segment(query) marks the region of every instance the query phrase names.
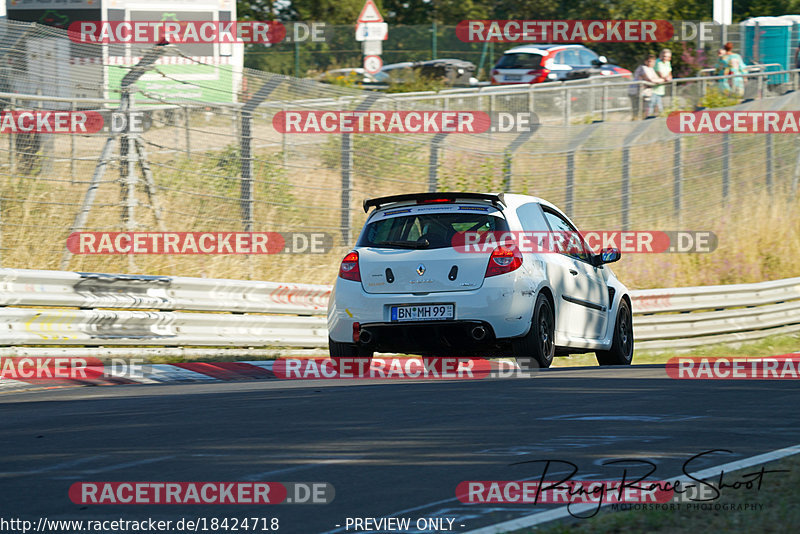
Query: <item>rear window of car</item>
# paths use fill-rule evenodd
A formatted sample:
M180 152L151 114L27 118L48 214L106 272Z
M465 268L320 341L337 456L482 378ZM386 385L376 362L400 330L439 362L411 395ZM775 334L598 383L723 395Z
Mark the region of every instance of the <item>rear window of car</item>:
M505 53L495 67L510 69L514 68L525 69L533 69L540 68L541 65L542 55L533 53Z
M491 213L479 211L451 211L435 213L416 213L388 218L368 223L360 237L357 246L363 247L411 248L412 242L421 244L420 248L431 249L451 247L454 236L460 232L499 232L508 231L508 223L498 212ZM470 209L468 206L460 209ZM428 245L423 245L426 240Z

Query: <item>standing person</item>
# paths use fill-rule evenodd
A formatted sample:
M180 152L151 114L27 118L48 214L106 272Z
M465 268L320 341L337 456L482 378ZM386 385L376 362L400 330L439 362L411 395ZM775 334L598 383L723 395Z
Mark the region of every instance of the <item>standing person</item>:
M665 81L657 75L654 69L656 59L656 55L650 54L646 58L643 64L638 67L634 73L634 81L644 81L644 84L636 84L630 85L628 93L632 104L632 120L637 120L641 118L641 111L639 107L640 94L644 104L648 117L652 111L652 102L653 86Z
M736 75L731 80L731 88L733 93L737 96L742 97L744 94L744 79L743 77L746 73L746 65L742 57L737 53L733 53L733 44L730 41L723 46L726 53L728 65L730 69L730 74Z
M654 68L655 73L666 82L672 82L672 73L671 60L672 54L670 49L665 48L661 52L658 60L656 60ZM664 111L663 97L665 96L666 87L665 84L660 84L653 87L651 102L651 107L654 114L658 114Z
M729 67L728 58L725 48L719 49L717 54L718 58L715 66L715 70L714 74L717 76L726 76L731 74L730 65ZM731 90L730 82L730 78L719 78L717 82L718 89L724 93L729 94Z

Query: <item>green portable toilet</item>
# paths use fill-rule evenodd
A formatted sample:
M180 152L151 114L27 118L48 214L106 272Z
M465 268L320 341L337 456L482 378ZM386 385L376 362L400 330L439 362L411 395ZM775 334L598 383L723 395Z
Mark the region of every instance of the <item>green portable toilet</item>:
M756 17L745 20L741 24L744 28L744 44L742 50L742 57L747 65L758 64L778 64L766 68L766 72L783 70L795 68L794 59L794 53L798 39L798 22L800 22L800 16L794 15L786 15L778 17ZM768 76L768 84L788 83L789 79L787 74Z

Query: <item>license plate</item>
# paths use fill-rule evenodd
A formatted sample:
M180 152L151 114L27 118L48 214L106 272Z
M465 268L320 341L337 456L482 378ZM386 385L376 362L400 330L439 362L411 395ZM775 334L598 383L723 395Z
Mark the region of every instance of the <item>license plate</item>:
M521 81L521 75L505 75L505 80L508 81Z
M443 320L454 319L454 304L435 304L433 305L401 306L395 306L391 307L391 321L395 322L412 321Z

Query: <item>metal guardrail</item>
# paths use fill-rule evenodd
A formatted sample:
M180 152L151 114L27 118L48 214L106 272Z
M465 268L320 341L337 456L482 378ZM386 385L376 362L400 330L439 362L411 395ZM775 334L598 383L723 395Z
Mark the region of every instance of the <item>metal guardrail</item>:
M23 354L33 346L82 346L109 351L108 347L174 347L222 347L244 349L251 347L325 347L327 343L325 315L331 286L162 276L126 275L56 271L0 269L0 305L5 306L0 321L0 346L13 347ZM800 330L800 277L763 283L632 291L636 343L638 349L686 349L707 344L748 340ZM131 349L131 351L152 352L152 348Z

